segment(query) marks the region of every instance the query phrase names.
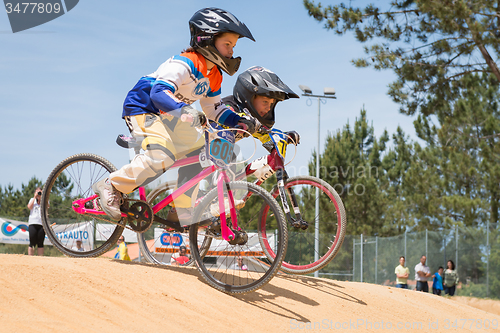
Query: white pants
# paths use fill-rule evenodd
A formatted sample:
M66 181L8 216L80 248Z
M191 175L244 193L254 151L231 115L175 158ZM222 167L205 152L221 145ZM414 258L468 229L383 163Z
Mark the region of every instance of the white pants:
M145 185L157 178L162 174L178 159L183 157L190 152L204 145L203 138L197 130L188 123L169 115L142 114L140 115L132 116L125 119L133 136L138 140L143 138L142 145L144 153L136 155L130 164L124 166L110 175L110 179L114 187L119 191L123 193L131 193L137 188ZM190 203L182 206L191 207L191 198Z

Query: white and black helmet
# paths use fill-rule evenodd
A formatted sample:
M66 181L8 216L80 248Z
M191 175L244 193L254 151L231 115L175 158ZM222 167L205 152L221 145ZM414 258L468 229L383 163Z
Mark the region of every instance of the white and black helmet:
M292 98L300 98L285 84L281 80L275 73L265 68L257 66L253 66L239 75L233 90L233 97L241 108L245 108L263 125L268 128L272 128L275 122L275 114L274 112L277 102ZM265 117L261 117L252 104L253 97L258 95L276 99L276 101L271 107L271 109Z
M208 60L216 64L221 69L230 75L235 74L239 67L241 61L241 57L231 58L227 58L221 55L214 45L214 39L215 35L226 32L232 32L240 35L240 37L246 37L255 41L250 31L243 22L239 21L236 17L229 12L218 8L211 7L202 9L196 12L189 21L190 32L191 36L190 45L192 47L201 54Z

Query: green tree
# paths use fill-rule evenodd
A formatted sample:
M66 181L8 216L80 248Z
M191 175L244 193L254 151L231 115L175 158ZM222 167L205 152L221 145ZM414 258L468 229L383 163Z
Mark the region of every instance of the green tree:
M393 145L387 151L383 157L382 162L382 168L385 177L381 180L383 185L382 192L386 195L388 202L386 209L383 216L385 229L391 231L383 233L386 235L398 235L407 230L408 227L412 227L416 222L416 218L411 213L409 206L411 203L408 199L414 192L414 184L406 179L409 170L419 166L413 166L419 161L415 157L415 151L419 146L411 141L405 134L403 130L398 126L396 133L392 134Z
M315 6L314 1L304 0L304 4L310 16L325 24L325 28L342 35L349 31L353 31L358 42L376 41L373 45L364 48L368 57L352 60L357 67L373 66L377 70L392 69L398 78L389 87L389 94L395 102L401 104L400 112L411 115L418 111L425 115L434 114L436 110L446 105L453 100L458 88L457 81L467 73L493 73L496 80L500 82L500 72L495 61L500 52L500 5L499 1L481 0L393 0L385 6L378 7L371 4L362 9L344 3L322 7L321 3Z
M27 185L21 184L21 190L14 190L14 186L10 184L6 186L2 190L0 186L0 216L6 217L10 217L20 219L24 218L26 220L29 215L29 211L27 207L28 202L34 195L35 189L42 186L42 182L38 179L36 177L32 177L29 181Z
M454 102L437 110L435 118L440 126L433 124L430 117L419 116L415 124L417 135L427 143L427 147L421 150L419 157L422 161L419 166L426 167L413 174L413 183L421 185L424 177L432 180L426 183L427 191L423 187L413 199L420 204L419 209L423 206L430 209L423 210L430 220L435 219L443 222L446 227L457 224L465 226L483 226L487 218L492 223L498 222L500 169L498 165L499 160L500 112L497 102L500 96L498 80L490 75L469 75L464 76L458 83L460 93Z
M387 203L387 194L381 190L387 187L385 183L385 173L382 167L381 155L386 149L386 144L389 139L386 131L379 140L374 135L374 128L368 124L366 117L366 110L362 109L360 113L360 118L355 120L353 130L348 123L343 129L327 136L324 154L320 158L320 178L330 183L341 197L346 208L348 225L347 234L362 234L370 235L391 233L390 229L384 228L383 218ZM316 168L315 164L316 158L309 165L309 173L314 174Z

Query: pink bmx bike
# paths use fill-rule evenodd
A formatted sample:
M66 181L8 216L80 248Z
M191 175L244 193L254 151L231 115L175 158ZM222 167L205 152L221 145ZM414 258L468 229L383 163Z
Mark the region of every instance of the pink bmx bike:
M43 189L41 206L43 227L52 244L64 254L73 257L94 257L102 255L114 246L125 228L135 231L139 237L139 242L156 243L159 251L168 251L169 247L161 245L177 243L177 249L182 243L182 238L175 237L175 233L189 235L188 253L206 282L213 287L228 294L242 294L258 289L270 281L278 271L285 256L288 242L288 233L284 214L271 194L255 184L244 181L234 181L234 173L230 170L235 140L234 130L217 130L209 126L204 127L206 144L200 155L176 161L172 168L202 161L208 165L196 176L178 189L159 198L157 191L147 197L145 188L138 189L139 198L126 197L121 207L122 219L117 222L110 220L96 204L97 195L92 191L92 185L117 169L108 160L93 154L77 154L63 160L50 174ZM191 225L186 226L167 220L165 212L176 198L203 180L210 179L212 187L196 204ZM162 238L149 242L142 237L152 227L162 230ZM76 239L82 239L83 248L76 248ZM274 254L270 259L269 250Z

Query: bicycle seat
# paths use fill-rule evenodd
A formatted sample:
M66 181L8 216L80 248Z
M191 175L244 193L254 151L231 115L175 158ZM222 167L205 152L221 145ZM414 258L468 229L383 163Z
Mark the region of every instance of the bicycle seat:
M120 146L124 148L141 148L141 141L137 141L134 137L128 136L121 134L117 136L116 143Z

